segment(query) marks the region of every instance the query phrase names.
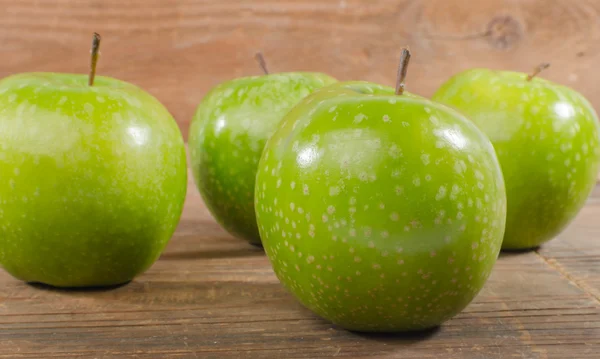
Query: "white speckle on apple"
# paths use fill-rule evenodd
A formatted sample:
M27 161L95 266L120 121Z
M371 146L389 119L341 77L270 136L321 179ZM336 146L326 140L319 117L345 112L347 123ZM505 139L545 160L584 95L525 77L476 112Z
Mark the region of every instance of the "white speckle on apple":
M94 106L90 103L85 103L83 106L85 111L91 116L93 114L94 110Z
M61 98L59 100L57 104L60 106L64 104L67 100L67 97L65 96L61 96Z
M430 155L425 153L421 154L421 160L424 165L428 165L430 162Z
M464 161L460 160L456 161L455 160L454 168L455 172L459 174L462 174L466 169L466 164Z
M447 190L446 186L440 186L438 189L438 191L435 197L436 200L438 201L446 197L447 191Z
M353 123L358 124L364 120L368 117L364 114L360 113L355 116L354 119Z
M340 188L337 186L333 186L329 188L329 195L332 196L337 196L340 192Z
M390 215L390 219L395 222L399 220L399 214L396 212L392 212Z
M584 155L587 155L589 151L589 148L587 143L584 143L582 146L582 151ZM593 142L591 145L594 146Z
M457 184L453 184L452 187L450 197L452 200L456 200L458 196L458 195L461 191L461 189Z

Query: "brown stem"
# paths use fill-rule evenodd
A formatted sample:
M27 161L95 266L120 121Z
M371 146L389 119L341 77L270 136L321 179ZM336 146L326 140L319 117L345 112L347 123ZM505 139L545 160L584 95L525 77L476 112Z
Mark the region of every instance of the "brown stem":
M546 69L550 66L550 63L541 63L533 69L532 73L530 73L527 77L527 81L530 81L541 72Z
M95 78L97 61L98 61L100 43L101 41L101 37L98 33L94 33L93 38L91 50L91 57L90 70L88 80L88 85L91 86L94 84L94 80Z
M395 93L397 95L401 95L404 93L405 85L405 81L407 73L408 66L411 56L410 48L406 47L402 48L397 74Z
M267 69L266 62L262 53L263 52L258 52L255 54L255 58L259 65L265 75L269 74L268 67Z

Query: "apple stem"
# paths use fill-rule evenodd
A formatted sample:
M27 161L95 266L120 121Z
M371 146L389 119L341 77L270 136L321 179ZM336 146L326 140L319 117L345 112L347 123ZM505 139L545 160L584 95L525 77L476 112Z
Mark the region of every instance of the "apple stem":
M255 58L259 65L265 75L268 75L269 73L263 54L260 51L255 54Z
M411 53L409 47L402 48L398 67L396 83L395 94L397 95L401 95L404 93L405 85L405 81L407 73L408 65L411 57Z
M550 66L550 63L542 63L537 66L534 69L527 77L527 81L530 81L541 72L546 69Z
M99 49L101 40L101 36L97 33L94 33L93 36L91 51L91 55L90 70L88 80L88 85L93 87L96 71L96 67L99 55Z

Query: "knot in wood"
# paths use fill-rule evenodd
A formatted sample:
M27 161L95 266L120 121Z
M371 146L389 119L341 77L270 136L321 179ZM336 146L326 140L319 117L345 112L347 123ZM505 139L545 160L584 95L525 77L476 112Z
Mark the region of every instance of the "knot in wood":
M501 49L507 49L512 47L518 43L521 39L523 34L522 24L510 15L502 15L500 16L495 16L488 25L486 33L488 40L493 47Z

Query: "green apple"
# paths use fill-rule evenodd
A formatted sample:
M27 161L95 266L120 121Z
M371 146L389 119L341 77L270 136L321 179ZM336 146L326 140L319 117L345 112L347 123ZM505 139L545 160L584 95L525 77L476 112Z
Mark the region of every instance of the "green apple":
M184 142L178 127L169 113L156 99L136 86L112 78L96 77L93 86L88 86L88 76L56 73L23 73L0 80L0 220L0 264L14 277L29 282L38 282L59 287L79 287L114 285L126 282L149 267L158 257L173 233L180 217L186 192L186 166Z
M229 232L254 244L261 244L254 213L254 187L257 165L266 141L274 131L281 118L296 104L314 90L334 82L333 78L321 73L292 72L240 78L223 83L211 90L204 98L198 107L190 128L188 141L193 176L206 205L217 221Z
M461 311L482 288L497 258L504 232L506 199L501 171L491 143L471 122L457 112L427 99L408 94L395 95L393 89L364 82L335 84L317 91L302 101L285 116L280 126L267 143L258 167L255 191L256 216L264 248L279 279L304 305L326 319L346 329L361 331L403 331L424 329L438 325Z
M554 237L565 228L582 207L595 184L600 158L598 118L588 101L576 91L540 78L529 79L525 73L495 71L484 69L473 69L461 73L448 80L434 95L433 99L454 107L469 117L492 141L501 165L506 185L508 207L503 249L523 249L536 247Z

